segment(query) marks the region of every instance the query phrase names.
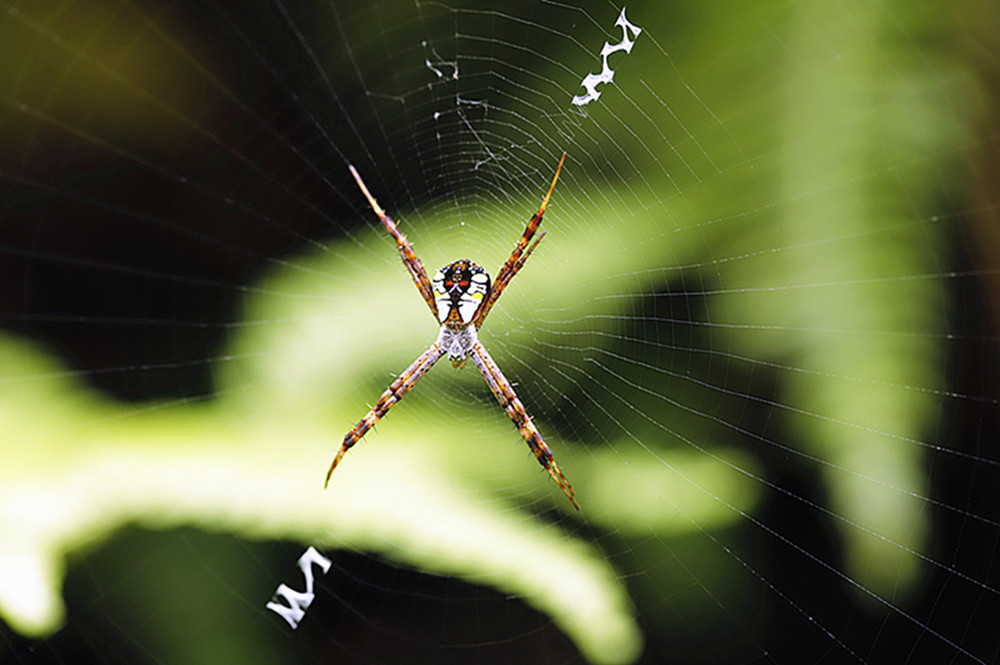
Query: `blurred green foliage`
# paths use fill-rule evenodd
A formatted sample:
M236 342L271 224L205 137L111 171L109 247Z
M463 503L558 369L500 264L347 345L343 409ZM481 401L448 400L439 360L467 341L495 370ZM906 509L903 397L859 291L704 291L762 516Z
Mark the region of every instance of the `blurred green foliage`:
M369 552L423 571L455 576L517 595L549 615L592 662L630 662L643 648L631 597L663 597L677 571L646 544L749 529L770 484L738 411L752 403L772 424L763 439L821 477L826 501L815 516L837 525L845 574L865 597L903 598L919 585L928 539L924 445L939 415L943 333L949 309L941 285L944 240L933 220L970 118L975 90L949 52L949 5L861 1L835 4L820 2L708 3L666 10L658 3L629 5L629 18L644 30L631 57L584 122L610 130L590 153L560 143L570 154L545 223L552 232L501 301L481 337L512 381L524 380L530 409L579 495L579 515L525 453L473 369L438 368L344 461L324 493L321 478L344 432L391 379L432 341L436 331L385 234L374 225L313 254L297 256L253 286L226 350L215 357L217 398L205 403L121 404L89 388L46 350L7 336L0 343L0 527L0 613L24 635L55 631L62 617L60 590L67 553L94 546L127 523L156 529L192 525L208 531ZM516 235L515 225L463 229L451 208L421 215L411 234L431 270L474 246L486 266L500 265ZM723 604L740 602L732 558L712 559L695 546L686 563L720 584ZM634 589L593 538L593 529L621 539L652 586ZM674 293L698 297L679 318L708 325L688 336L648 322ZM537 206L545 177L496 209L475 196L455 207L494 217ZM550 81L565 67L581 74L596 68L594 54L574 54L525 64ZM358 40L356 59L333 63L331 71L349 71L381 42ZM641 173L619 182L607 179L632 167ZM505 43L519 36L489 33Z

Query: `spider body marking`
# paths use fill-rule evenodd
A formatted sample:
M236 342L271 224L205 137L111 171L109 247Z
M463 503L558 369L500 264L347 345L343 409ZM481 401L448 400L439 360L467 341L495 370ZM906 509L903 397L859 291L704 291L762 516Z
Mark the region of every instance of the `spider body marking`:
M407 239L370 193L354 167L350 165L350 171L365 197L396 242L402 260L418 289L440 326L438 337L408 368L393 381L374 406L347 434L327 473L326 484L345 453L363 437L419 380L442 357L446 354L454 367L463 368L470 356L497 400L519 431L538 461L559 486L575 507L579 509L573 490L509 382L478 338L478 331L496 301L544 236L544 230L532 244L565 159L565 153L560 161L551 185L538 211L531 218L508 259L501 267L493 283L485 269L467 259L456 260L437 271L431 281Z
M435 275L432 281L432 288L437 310L437 315L441 325L438 341L446 351L453 366L459 368L464 367L474 344L479 341L473 324L475 315L490 292L490 279L486 270L466 258L443 266Z

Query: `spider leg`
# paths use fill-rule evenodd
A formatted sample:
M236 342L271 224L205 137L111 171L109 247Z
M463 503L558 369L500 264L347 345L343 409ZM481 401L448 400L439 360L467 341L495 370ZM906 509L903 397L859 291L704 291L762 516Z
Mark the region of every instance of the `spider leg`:
M556 463L552 453L533 424L524 407L511 386L483 345L477 341L471 349L472 358L498 401L518 429L531 450L543 467L561 488L578 511L580 507L575 499L573 488L565 477Z
M407 368L388 388L381 396L375 405L347 434L340 449L329 468L324 486L328 485L331 475L347 451L363 437L389 410L395 403L399 401L438 360L446 353L442 345L436 341Z
M511 269L506 275L503 285L504 289L513 277L521 268L531 254L545 236L548 231L542 231L531 246L527 249L518 261L513 265Z
M349 165L349 169L359 187L373 209L395 240L402 260L422 296L429 306L436 322L438 317L437 309L433 295L433 289L423 264L416 255L411 244L399 230L395 223L378 204L369 191L353 165Z
M529 221L524 232L517 242L510 256L500 269L494 279L492 288L476 314L475 321L476 329L480 328L490 310L503 291L537 245L544 233L525 251L537 230L540 224L564 162L566 156L564 152L561 158L551 185L538 211Z

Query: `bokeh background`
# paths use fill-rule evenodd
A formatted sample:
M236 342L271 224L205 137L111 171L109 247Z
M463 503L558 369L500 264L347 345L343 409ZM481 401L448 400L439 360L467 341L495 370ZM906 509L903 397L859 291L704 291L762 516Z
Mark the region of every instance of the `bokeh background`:
M615 78L590 105L572 105L584 75L601 71L601 45L622 40L621 6L607 3L374 2L122 0L0 1L0 647L9 662L218 662L991 663L1000 657L998 572L997 324L1000 319L997 125L1000 12L993 2L645 2L626 5L635 45L607 56ZM563 152L567 160L544 222L549 234L492 313L481 338L512 381L578 493L579 514L540 470L475 371L436 367L345 460L324 493L321 479L342 435L437 332L392 245L347 173L353 163L431 269L468 255L495 273L541 200ZM296 631L265 607L280 583L303 588L295 560L312 545L333 561Z

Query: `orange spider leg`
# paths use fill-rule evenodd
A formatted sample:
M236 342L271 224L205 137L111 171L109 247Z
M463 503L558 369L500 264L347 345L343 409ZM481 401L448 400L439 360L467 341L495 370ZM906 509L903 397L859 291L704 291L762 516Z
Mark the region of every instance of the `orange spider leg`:
M494 304L513 277L517 273L543 236L544 232L525 253L525 249L531 241L540 224L560 173L566 156L564 152L561 158L551 185L537 213L532 216L525 230L508 259L503 265L494 279L493 287L477 313L474 323L477 329L481 327L487 315Z
M324 484L324 489L328 485L331 475L347 451L361 439L389 410L395 403L399 401L440 358L445 354L445 349L436 341L395 380L381 396L375 406L347 434L339 451L330 466Z
M472 347L471 352L472 358L498 401L518 429L531 450L543 467L561 488L577 510L581 509L575 499L573 488L556 463L552 453L533 424L521 402L514 392L510 384L483 345L477 341Z
M431 283L423 265L415 253L412 246L393 221L378 204L367 188L353 165L349 165L349 169L359 187L373 209L395 240L402 260L422 296L430 308L436 320L438 316Z

